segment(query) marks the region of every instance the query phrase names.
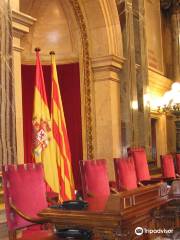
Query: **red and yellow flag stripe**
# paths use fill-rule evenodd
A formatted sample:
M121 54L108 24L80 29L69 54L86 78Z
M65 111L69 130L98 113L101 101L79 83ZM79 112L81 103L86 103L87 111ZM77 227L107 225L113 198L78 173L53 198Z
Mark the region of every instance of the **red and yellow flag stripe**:
M64 115L63 107L61 97L58 80L56 65L55 58L55 54L51 52L52 70L52 100L51 111L52 117L51 115L52 123L52 128L54 140L54 147L55 147L54 151L55 157L57 161L59 178L60 184L60 197L61 201L69 200L74 198L74 183L72 170L71 159L71 154L69 144L65 120Z

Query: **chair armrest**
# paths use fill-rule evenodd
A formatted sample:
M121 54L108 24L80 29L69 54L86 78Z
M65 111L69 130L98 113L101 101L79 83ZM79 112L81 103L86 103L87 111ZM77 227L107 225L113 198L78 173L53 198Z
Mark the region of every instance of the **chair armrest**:
M110 181L109 180L109 185L110 189L111 187L117 189L117 186L116 181L112 181L114 180Z
M48 221L42 218L38 217L36 218L28 216L18 209L15 205L11 203L10 206L16 214L17 214L24 219L30 222L38 224L43 224L48 222Z
M120 192L125 191L129 191L124 185L120 184Z
M153 184L157 183L162 182L162 178L155 178L153 179L140 181L138 184L138 185L143 186L151 184Z
M46 195L46 199L50 206L51 205L55 205L59 203L59 197L58 193L53 193L55 192L50 193L52 192L47 192Z
M119 193L119 191L117 189L117 185L115 181L109 181L109 183L110 193L115 194Z
M113 194L118 194L119 193L115 188L111 187L110 188L110 192Z
M146 185L146 184L141 183L143 182L139 182L137 183L138 187L142 187Z
M86 193L87 197L95 197L95 195L93 193L89 192Z

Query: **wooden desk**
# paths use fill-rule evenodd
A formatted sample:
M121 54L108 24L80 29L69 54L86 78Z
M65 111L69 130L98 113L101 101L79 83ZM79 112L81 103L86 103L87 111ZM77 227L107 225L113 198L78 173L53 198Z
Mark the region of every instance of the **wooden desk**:
M166 204L162 206L154 212L156 220L156 228L175 229L179 228L180 230L180 179L178 180L174 180L172 184L171 188L168 194L168 200Z
M59 228L79 228L88 229L93 231L96 239L106 239L110 240L123 239L129 240L138 238L137 237L134 232L136 227L148 228L152 228L153 222L152 211L158 207L164 204L168 201L167 191L165 185L160 183L149 186L139 188L131 191L127 191L107 197L102 197L90 198L86 199L89 204L88 210L78 211L54 209L49 208L42 211L42 212L38 215L49 220L49 222L53 223ZM140 239L149 239L147 235L143 235Z

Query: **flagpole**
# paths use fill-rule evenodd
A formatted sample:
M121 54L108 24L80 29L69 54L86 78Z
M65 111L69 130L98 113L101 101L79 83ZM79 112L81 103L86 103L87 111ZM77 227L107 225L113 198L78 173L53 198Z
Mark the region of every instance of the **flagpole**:
M51 55L55 55L55 52L54 51L50 51L49 54Z
M42 50L38 47L37 47L33 50L36 52L40 52Z

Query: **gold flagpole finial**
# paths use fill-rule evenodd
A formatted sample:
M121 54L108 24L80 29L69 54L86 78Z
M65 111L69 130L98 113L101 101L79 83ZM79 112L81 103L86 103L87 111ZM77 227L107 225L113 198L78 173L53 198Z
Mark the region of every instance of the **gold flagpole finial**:
M40 52L42 50L38 47L37 47L33 50L36 52Z
M54 51L50 51L49 54L51 55L55 55L55 52Z

